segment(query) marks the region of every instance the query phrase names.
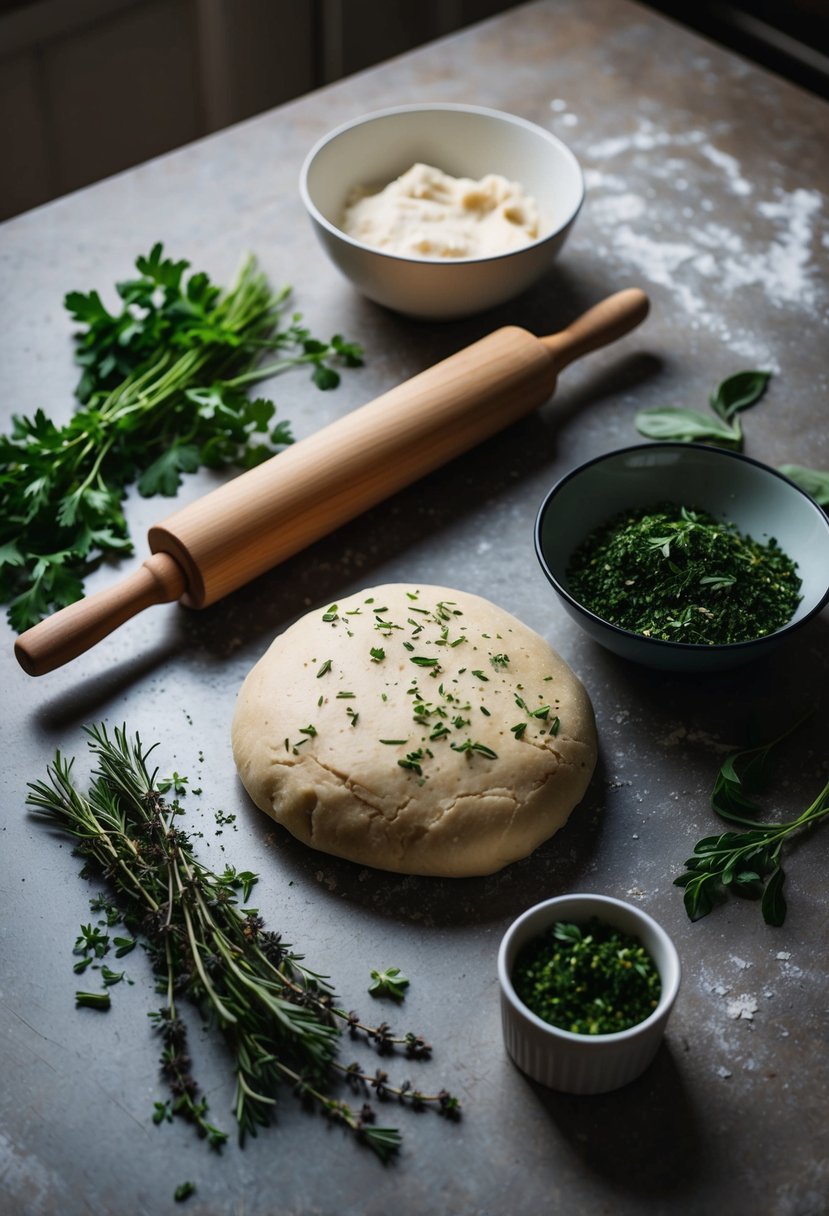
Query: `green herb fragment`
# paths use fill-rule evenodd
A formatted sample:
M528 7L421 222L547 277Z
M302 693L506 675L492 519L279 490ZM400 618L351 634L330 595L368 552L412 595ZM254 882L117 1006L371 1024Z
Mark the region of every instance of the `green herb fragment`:
M516 739L522 738L526 730L527 724L526 722L521 722L510 728L511 732L515 735Z
M372 982L367 990L373 997L389 997L397 1001L403 1001L405 994L405 990L411 983L398 967L390 967L383 970L371 970L371 976Z
M716 415L726 421L730 420L734 414L756 404L765 393L770 377L769 371L741 371L732 375L722 382L709 400L709 404Z
M213 285L205 274L187 274L189 263L165 258L161 243L135 262L138 277L116 285L122 309L110 314L97 292L67 294L64 306L80 327L75 336L75 360L83 371L75 392L80 404L68 423L58 426L39 408L31 418L13 415L11 432L0 437L0 600L9 604L9 624L19 632L82 596L85 577L104 560L128 555L134 549L123 509L128 486L135 483L140 494L173 496L186 475L200 468L253 467L293 442L288 423L274 424L275 406L269 400L248 398L248 386L301 364L309 365L318 387L332 387L339 377L332 364L355 366L361 362L360 349L336 336L327 344L312 338L297 314L282 328L288 289L274 293L251 257L246 260L229 291ZM277 363L262 358L269 350L279 355Z
M709 645L748 641L773 632L788 623L799 602L801 585L794 564L772 538L765 545L739 533L734 525L719 521L708 513L668 503L624 512L590 534L574 552L567 574L569 589L590 611L621 628L660 640Z
M730 376L720 384L708 401L714 414L707 415L695 410L671 407L656 407L643 410L636 414L635 425L640 433L654 440L680 442L703 442L735 450L743 450L743 435L739 420L734 415L759 401L766 389L770 373L762 371L743 371Z
M332 604L322 616L322 621L325 623L330 623L339 619L338 610L338 604Z
M374 1027L341 1008L325 977L309 969L279 934L268 930L256 909L238 906L237 892L247 899L257 875L228 866L222 875L214 873L197 859L189 836L177 825L178 809L164 801L140 738L118 728L111 737L104 726L86 728L95 765L87 794L73 783L73 762L57 755L44 781L30 784L27 806L69 835L88 866L107 882L125 925L139 927L164 1005L149 1014L161 1042L160 1068L173 1093L168 1101L155 1103L152 1119L157 1126L178 1116L190 1122L211 1148L221 1149L228 1136L208 1119L208 1105L191 1073L183 1006L187 998L203 1025L221 1036L231 1056L236 1082L235 1113L241 1140L272 1122L278 1092L283 1085L386 1159L401 1142L397 1129L374 1128L372 1107L353 1108L336 1094L338 1078L363 1095L373 1088L378 1099L392 1098L419 1111L428 1105L444 1117L458 1118L458 1102L443 1090L425 1094L405 1082L394 1086L383 1069L372 1073L341 1062L337 1054L342 1036L359 1037L383 1054L398 1050L411 1059L426 1059L431 1049L419 1035L395 1035L386 1023ZM110 993L77 992L76 1003L98 1010L110 1009ZM99 944L90 925L80 938ZM102 968L103 979L115 983L119 974Z
M75 942L74 952L84 954L98 959L103 958L109 949L109 938L107 934L103 933L95 926L90 924L81 926L81 932Z
M176 770L171 776L158 780L158 788L160 792L165 793L172 791L178 796L182 796L186 794L189 781L188 777L180 775Z
M422 761L426 758L432 758L432 753L427 749L421 748L408 753L405 758L399 759L397 762L400 767L413 771L419 776L423 776L422 767Z
M549 734L552 736L557 736L560 729L560 718L556 716L549 721Z
M380 739L379 742L386 745L405 745L408 741L408 739Z
M196 1192L196 1185L190 1181L186 1181L175 1188L174 1197L175 1202L183 1202Z
M422 656L412 656L409 661L418 666L428 668L434 668L438 666L439 662L438 658L433 658Z
M493 750L484 744L467 739L464 743L460 744L455 743L451 743L450 747L457 752L469 754L475 752L492 759L497 759L497 753Z
M309 737L315 737L318 733L316 729L312 724L307 725L309 726L303 728L299 728L299 733L305 735Z
M337 699L355 699L356 695L353 691L344 690L339 692L335 695Z
M496 667L506 667L509 663L509 656L503 653L501 653L491 656L491 663Z
M625 1030L645 1020L657 1006L661 995L661 981L655 964L638 939L594 918L582 925L558 922L524 946L518 954L511 978L518 998L537 1016L552 1025L576 1034L601 1035Z
M765 789L769 781L770 753L802 723L802 718L768 743L732 754L723 762L717 775L711 797L712 808L722 819L740 825L748 830L705 837L696 843L692 857L684 861L685 869L673 882L683 888L685 910L691 920L701 919L724 901L729 892L751 898L760 898L763 920L772 927L784 924L787 908L782 889L785 879L782 863L782 852L785 841L829 817L829 781L800 817L786 822L764 822L753 817L762 812L752 795Z
M332 659L327 659L321 665L317 673L317 678L320 678L330 672L332 668Z
M370 656L373 662L382 662L385 658L385 650L381 647L370 648Z
M814 469L798 465L788 464L779 467L779 472L790 479L814 499L820 506L829 506L829 471Z
M484 682L488 682L489 677L480 669L473 669L471 673L473 675Z
M111 1007L111 998L109 992L89 992L79 991L75 993L76 1006L81 1007L85 1007L101 1011L108 1011Z

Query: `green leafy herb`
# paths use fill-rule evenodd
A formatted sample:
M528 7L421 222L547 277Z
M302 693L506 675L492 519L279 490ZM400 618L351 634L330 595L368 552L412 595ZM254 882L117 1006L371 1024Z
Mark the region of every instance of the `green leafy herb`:
M176 770L171 776L158 780L157 785L159 792L166 793L172 791L178 796L184 795L189 781L188 777L180 775Z
M459 744L454 742L450 743L452 750L469 755L474 752L481 754L488 758L497 759L497 753L487 745L467 739L463 743Z
M247 386L300 364L310 365L319 387L331 388L339 377L331 362L353 367L361 362L361 350L336 335L327 345L311 337L297 313L282 327L288 289L275 293L249 257L228 292L212 285L205 274L186 274L189 263L166 258L159 243L148 256L136 259L138 278L117 284L121 310L110 314L97 293L69 292L64 305L82 327L75 337L75 358L83 370L76 392L80 405L68 423L58 426L39 408L31 418L14 415L10 434L0 436L0 600L9 604L9 621L16 631L24 630L50 612L82 597L84 577L104 559L131 553L132 544L122 507L128 485L136 481L141 495L175 495L184 475L203 465L217 469L232 465L248 468L270 457L292 440L287 424L274 425L275 406L269 400L247 398ZM280 355L276 363L263 360L268 351Z
M332 659L327 659L322 664L317 672L317 678L320 678L331 671L332 667Z
M576 1034L597 1035L619 1032L645 1020L657 1006L661 991L661 981L655 964L638 939L594 918L582 925L557 922L519 950L511 978L517 995L531 1011L548 1023Z
M829 471L814 469L790 464L780 466L779 471L793 481L820 505L829 507Z
M176 1116L189 1120L213 1148L220 1148L228 1137L208 1119L208 1106L190 1072L186 1026L179 1003L186 995L204 1019L225 1041L232 1055L236 1081L235 1113L241 1139L271 1122L278 1089L285 1084L305 1102L348 1130L386 1160L401 1143L398 1129L375 1127L368 1103L356 1110L334 1093L340 1081L357 1094L391 1098L419 1110L428 1104L448 1118L458 1118L460 1104L444 1090L426 1095L405 1082L393 1087L382 1069L370 1074L357 1064L343 1065L337 1056L342 1032L361 1037L383 1054L399 1049L410 1059L427 1059L432 1048L418 1035L395 1036L385 1023L373 1028L340 1007L326 978L310 970L279 934L268 930L255 910L238 906L238 892L248 895L255 876L228 868L219 876L197 859L189 838L176 822L182 811L177 802L166 804L147 762L153 749L144 749L139 737L101 726L86 728L95 765L87 795L73 781L73 762L57 755L44 780L29 785L28 806L74 838L77 851L107 880L127 926L144 940L165 1005L150 1015L162 1042L161 1069L173 1092L169 1103L156 1103L152 1121L160 1123ZM111 995L106 993L77 993L77 1002L95 1009L108 1009Z
M734 416L757 403L765 393L771 373L764 371L750 370L736 373L724 380L708 400L714 416L693 410L673 407L653 407L637 412L635 419L636 428L643 435L654 440L680 442L701 442L738 450L743 449L743 435L739 420ZM789 464L779 466L779 471L797 484L820 505L829 507L829 471Z
M180 1184L174 1191L174 1198L175 1202L183 1202L196 1192L196 1187L194 1183L188 1180Z
M405 995L405 990L411 983L398 967L390 967L383 970L371 970L371 976L372 982L367 990L374 997L389 997L397 1001L402 1001Z
M730 424L719 419L690 409L670 407L651 407L637 412L635 423L637 430L648 438L660 441L685 442L702 442L735 449L742 449L743 438L739 421Z
M635 424L640 433L655 440L680 442L703 442L738 450L743 448L743 436L739 420L734 415L755 404L764 394L771 374L764 371L743 371L732 375L721 383L708 400L714 415L707 415L695 410L672 407L655 407L643 410L636 414Z
M685 870L673 881L684 890L684 904L691 921L703 918L730 893L761 899L761 914L768 925L778 926L784 922L787 908L782 888L785 880L781 852L786 841L829 816L829 781L813 802L797 819L785 822L764 822L752 817L762 811L752 796L768 785L770 753L800 725L801 719L768 743L732 754L721 764L711 796L711 806L720 817L748 830L704 837L695 846L693 856L685 861Z
M715 414L726 422L738 412L750 407L759 401L765 392L770 376L770 372L760 371L743 371L732 375L722 382L708 401Z
M111 1007L111 998L109 992L93 992L79 991L75 993L76 1005L101 1011L108 1011Z
M574 552L568 572L569 588L587 608L618 627L656 639L707 645L746 641L774 632L790 619L800 600L800 582L794 564L772 538L765 545L739 533L734 525L716 520L711 514L671 503L624 512L590 534Z

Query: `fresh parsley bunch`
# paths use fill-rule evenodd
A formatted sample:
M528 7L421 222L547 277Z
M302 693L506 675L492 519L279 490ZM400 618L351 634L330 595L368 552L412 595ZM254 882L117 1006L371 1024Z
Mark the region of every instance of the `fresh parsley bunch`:
M188 274L189 262L166 258L161 243L135 261L138 277L115 285L122 307L111 314L96 291L68 293L64 305L81 327L75 336L75 357L83 372L75 392L80 405L68 423L59 427L39 408L33 418L13 416L11 434L0 436L0 600L9 604L9 620L15 631L25 630L51 611L82 597L84 577L106 557L120 557L133 549L122 507L127 487L135 481L140 494L175 496L184 474L200 468L251 467L267 459L293 440L288 422L274 422L277 407L267 398L249 399L246 387L298 364L308 364L319 389L331 389L340 382L336 365L357 366L362 362L360 347L336 335L327 343L312 337L298 313L283 317L290 288L274 292L249 256L229 291L214 285L204 273ZM262 359L267 352L278 352L276 363Z

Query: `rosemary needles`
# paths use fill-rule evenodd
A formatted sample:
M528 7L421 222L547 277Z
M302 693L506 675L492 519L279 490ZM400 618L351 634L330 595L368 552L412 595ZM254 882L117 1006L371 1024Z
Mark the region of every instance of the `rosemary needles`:
M161 1068L172 1092L168 1102L155 1104L156 1124L178 1116L189 1120L214 1148L220 1148L228 1136L209 1120L207 1104L191 1074L181 997L191 1000L223 1038L232 1056L236 1078L235 1115L241 1140L271 1122L280 1088L287 1086L309 1107L344 1126L386 1161L402 1142L398 1129L375 1125L375 1112L366 1099L393 1100L419 1111L430 1105L449 1118L459 1118L460 1104L449 1092L424 1093L407 1081L394 1085L382 1068L369 1073L356 1063L345 1065L338 1059L343 1035L364 1039L382 1055L397 1051L410 1060L427 1060L432 1049L419 1034L395 1035L387 1024L366 1025L356 1013L341 1009L326 978L310 970L278 933L267 930L256 909L239 906L239 897L246 900L256 876L227 867L221 876L202 865L176 819L183 813L177 802L166 803L147 761L154 747L144 748L138 735L100 725L85 728L95 765L88 794L81 793L73 778L73 762L57 754L45 780L30 784L27 804L75 838L77 850L107 880L128 928L145 942L165 1004L150 1015L162 1042ZM342 1084L363 1100L360 1108L335 1096Z

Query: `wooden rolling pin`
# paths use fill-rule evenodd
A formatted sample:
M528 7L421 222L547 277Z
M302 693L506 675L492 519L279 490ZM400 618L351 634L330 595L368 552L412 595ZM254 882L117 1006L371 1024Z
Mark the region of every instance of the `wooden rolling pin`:
M247 471L150 528L148 538L152 556L121 582L64 608L21 635L14 646L17 659L28 675L42 675L78 656L131 617L151 605L179 600L190 607L205 608L387 497L539 407L553 394L559 372L574 360L625 335L646 317L649 305L642 290L631 288L607 298L559 333L541 339L516 326L502 328L292 446L273 459Z

